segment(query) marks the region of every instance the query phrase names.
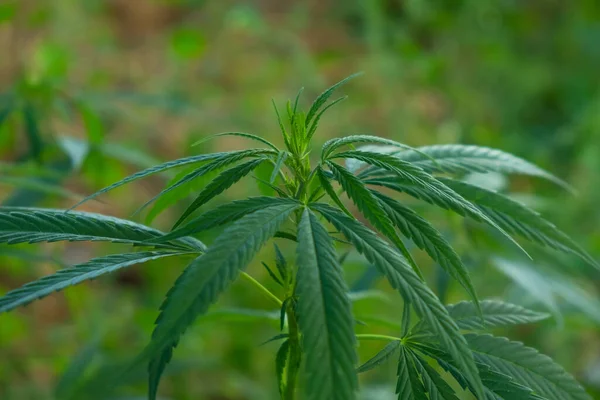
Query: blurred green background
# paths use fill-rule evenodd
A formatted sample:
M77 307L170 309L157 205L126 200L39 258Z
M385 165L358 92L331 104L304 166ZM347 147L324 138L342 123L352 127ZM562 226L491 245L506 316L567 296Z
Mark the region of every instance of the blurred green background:
M351 97L324 116L316 139L317 145L334 136L370 132L415 146L442 143L475 144L499 148L531 160L574 185L576 196L543 181L490 175L468 177L486 186L515 193L515 198L536 208L598 258L600 253L600 7L598 0L312 0L308 1L98 0L0 0L0 201L6 205L69 207L82 196L155 163L206 151L239 149L249 143L239 138L219 138L191 148L194 142L216 131L251 131L281 144L270 99L282 104L304 85L304 106L328 85L358 70L366 73L341 90ZM155 262L76 287L0 317L0 399L31 399L144 398L145 372L117 389L97 377L134 357L147 341L162 298L184 266L181 262ZM535 261L526 260L509 246L457 217L425 208L426 215L450 238L470 268L481 298L500 298L553 313L553 319L537 325L497 332L535 347L556 359L600 400L600 277L581 261L529 247ZM277 312L254 289L239 281L182 340L161 390L165 399L245 400L277 398L273 362L276 344L259 345L278 332ZM0 247L0 294L67 265L118 249L117 245L55 243L32 246ZM361 320L399 319L403 305L357 254L348 255L345 274L356 295L355 314ZM82 209L127 218L174 175L148 178L86 204ZM362 399L393 399L395 366L390 362L362 377ZM415 255L435 291L448 302L463 300L466 295L418 250ZM190 199L183 199L151 222L156 228L167 229ZM252 178L230 188L220 201L260 193ZM273 251L269 246L248 270L276 292L258 261L272 261ZM358 351L363 362L382 347L382 343L364 342ZM381 321L356 328L365 332L395 333ZM132 218L149 222L147 211ZM281 245L292 256L294 248ZM211 235L199 237L210 244Z

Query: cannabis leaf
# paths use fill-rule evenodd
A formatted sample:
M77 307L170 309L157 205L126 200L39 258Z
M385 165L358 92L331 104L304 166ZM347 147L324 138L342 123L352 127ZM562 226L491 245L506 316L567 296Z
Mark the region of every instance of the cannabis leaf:
M179 338L196 318L207 311L207 309L247 265L266 241L270 239L293 211L297 208L297 204L284 204L263 209L247 215L239 220L237 224L226 229L208 249L206 253L199 257L189 265L169 292L161 307L161 313L156 322L156 326L147 352L156 355L149 364L150 399L155 400L160 377L171 357L173 349L177 344Z

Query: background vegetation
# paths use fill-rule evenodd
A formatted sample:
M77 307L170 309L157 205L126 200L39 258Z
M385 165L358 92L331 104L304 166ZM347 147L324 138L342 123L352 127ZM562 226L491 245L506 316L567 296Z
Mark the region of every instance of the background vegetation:
M355 71L367 72L343 89L350 97L321 121L317 143L345 134L372 133L417 146L438 143L470 143L500 148L532 161L571 183L578 192L576 196L543 182L529 179L502 179L494 175L472 176L478 183L501 190L510 186L521 201L534 206L598 258L600 254L600 77L600 7L596 0L563 1L549 0L407 0L223 1L182 0L2 0L0 6L0 200L4 205L71 206L77 199L152 163L206 151L241 149L240 138L219 138L191 148L192 143L212 133L235 130L255 132L277 142L278 132L270 102L291 98L302 84L308 100L330 84ZM97 395L106 385L95 386L98 373L135 355L146 343L163 296L183 265L155 262L51 296L14 313L0 315L0 399L48 399L76 397L70 378L85 379ZM533 263L450 214L428 211L427 217L443 229L469 266L481 298L501 298L553 313L553 320L500 333L550 354L600 399L600 277L579 260L531 248ZM183 340L161 391L175 399L266 399L278 391L273 376L275 345L258 345L277 333L278 318L268 301L239 281ZM86 260L105 250L104 245L60 244L0 248L0 289L2 293L64 265ZM396 298L358 255L351 253L345 263L349 285L365 298L355 303L355 314L373 317L394 315ZM169 175L137 182L85 205L83 209L126 218L164 186ZM451 302L462 300L465 294L419 251L414 252L440 296ZM362 376L363 398L387 400L394 362ZM184 199L175 208L157 216L152 225L166 230L189 200ZM144 394L145 378L142 370L139 379L119 391L126 399ZM259 193L255 185L235 184L225 197ZM254 276L266 278L258 262L274 256L271 248L248 269ZM360 358L364 361L382 346L361 342ZM155 215L153 208L132 218L147 222Z

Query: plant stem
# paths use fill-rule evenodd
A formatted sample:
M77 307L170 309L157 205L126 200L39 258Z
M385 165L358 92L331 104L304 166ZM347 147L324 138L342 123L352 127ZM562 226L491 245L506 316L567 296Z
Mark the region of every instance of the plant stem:
M301 360L301 351L299 337L299 332L293 305L290 301L287 308L288 326L289 355L287 367L285 390L283 394L283 400L295 400L297 377Z
M373 340L392 341L401 341L402 339L397 337L375 334L357 334L356 337L359 340Z
M280 309L282 305L282 301L260 283L248 274L247 273L242 271L241 276L258 288L264 294L272 301L278 305Z

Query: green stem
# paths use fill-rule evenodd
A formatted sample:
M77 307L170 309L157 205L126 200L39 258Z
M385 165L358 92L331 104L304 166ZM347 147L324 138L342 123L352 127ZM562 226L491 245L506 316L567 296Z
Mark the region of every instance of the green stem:
M289 356L287 364L287 370L285 388L283 395L283 400L295 400L297 377L299 370L301 359L301 352L299 336L299 332L293 305L290 301L287 308L288 326Z
M282 305L282 301L260 283L248 274L242 271L241 276L258 288L264 294L272 301L277 304L280 309Z
M371 340L392 341L402 341L402 339L398 337L384 335L374 334L357 334L356 337L359 340Z

